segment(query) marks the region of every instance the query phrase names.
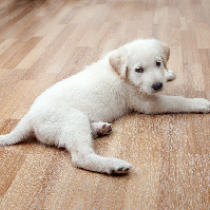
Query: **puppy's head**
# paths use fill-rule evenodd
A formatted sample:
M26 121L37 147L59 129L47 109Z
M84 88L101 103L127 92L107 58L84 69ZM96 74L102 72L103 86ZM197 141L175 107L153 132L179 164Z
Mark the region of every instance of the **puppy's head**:
M167 62L169 58L170 52L169 47L165 44L157 40L153 39L141 39L133 42L129 44L125 45L112 53L109 58L110 64L115 71L121 79L126 81L132 84L142 92L149 94L153 94L159 91L164 89L166 84L165 71L167 68Z

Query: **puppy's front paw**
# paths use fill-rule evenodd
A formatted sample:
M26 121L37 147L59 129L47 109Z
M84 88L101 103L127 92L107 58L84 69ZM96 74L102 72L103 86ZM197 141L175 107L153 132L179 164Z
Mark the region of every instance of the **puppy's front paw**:
M194 98L193 101L193 108L194 110L192 111L199 113L209 113L210 111L210 101L206 100L208 99L200 98Z
M165 72L165 76L167 80L167 81L171 81L175 79L176 77L175 73L171 70L169 70Z

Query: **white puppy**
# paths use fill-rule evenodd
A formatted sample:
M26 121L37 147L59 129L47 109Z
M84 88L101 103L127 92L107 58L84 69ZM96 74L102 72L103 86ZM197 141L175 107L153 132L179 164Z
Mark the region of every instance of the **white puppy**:
M124 115L133 110L146 114L169 113L181 113L197 112L206 113L210 111L210 101L200 98L190 99L179 96L174 96L154 95L154 93L164 89L167 81L175 79L175 74L171 71L167 71L166 67L170 52L169 47L165 44L154 39L140 39L111 52L102 59L95 63L89 66L83 71L60 82L48 89L37 98L29 111L10 134L0 136L0 145L9 145L19 142L30 135L35 135L38 140L46 144L64 147L71 153L73 164L77 167L92 171L110 173L127 173L132 166L128 162L115 158L98 156L94 151L92 147L92 138L101 134L108 134L111 130L111 125L108 123Z

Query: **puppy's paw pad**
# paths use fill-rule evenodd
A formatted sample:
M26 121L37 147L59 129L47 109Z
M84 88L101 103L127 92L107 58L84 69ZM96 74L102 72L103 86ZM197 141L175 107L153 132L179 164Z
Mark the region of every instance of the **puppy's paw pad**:
M91 126L93 126L93 132L94 130L93 135L94 138L100 137L104 135L110 134L112 130L111 124L109 123L101 122L97 122L99 123L95 123Z
M120 167L120 168L113 170L113 174L120 174L129 172L130 168L131 167Z
M131 164L128 163L128 162L121 160L119 160L117 164L120 166L115 166L113 170L112 169L112 174L121 174L128 173L131 168Z
M104 133L110 133L112 130L111 124L107 123L104 123L101 129L101 132Z

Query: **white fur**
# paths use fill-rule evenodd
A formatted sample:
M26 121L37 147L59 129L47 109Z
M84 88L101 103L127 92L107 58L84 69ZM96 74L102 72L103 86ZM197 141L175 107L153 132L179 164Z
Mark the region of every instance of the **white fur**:
M10 145L18 142L30 135L35 135L38 140L46 144L64 147L71 152L73 164L77 167L93 171L109 173L113 172L120 173L125 173L131 168L131 164L125 161L115 158L100 156L94 153L92 146L92 136L97 132L106 133L110 133L110 122L124 115L133 110L146 114L189 112L198 112L207 113L210 109L210 101L201 98L193 99L189 99L179 96L174 96L154 95L155 91L153 85L160 82L164 85L161 90L165 88L166 82L175 78L175 74L171 71L166 71L166 65L169 55L169 48L164 44L154 39L147 39L145 40L137 40L118 49L111 52L102 59L85 68L87 69L58 83L48 89L37 98L29 111L10 134L0 136L0 145ZM144 72L140 73L136 72L136 68L144 67ZM156 62L161 61L161 65L158 68Z

